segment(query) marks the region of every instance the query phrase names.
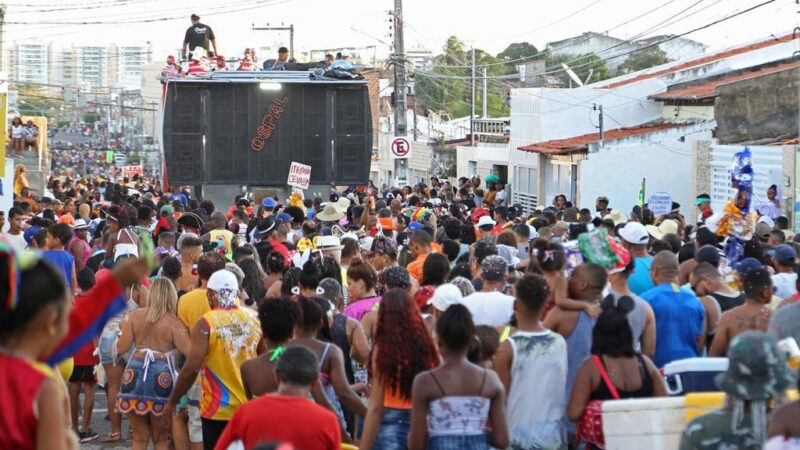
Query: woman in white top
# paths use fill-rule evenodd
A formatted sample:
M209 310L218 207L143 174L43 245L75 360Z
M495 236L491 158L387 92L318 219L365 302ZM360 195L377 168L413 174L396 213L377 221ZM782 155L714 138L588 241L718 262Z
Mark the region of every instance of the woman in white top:
M439 348L443 356L443 363L440 367L421 373L415 378L412 389L412 404L411 427L408 446L409 450L419 449L440 450L455 448L484 449L509 447L509 436L505 414L505 390L496 373L471 363L467 359L468 348L475 343L475 328L469 311L464 305L456 304L450 306L442 315L436 325ZM492 428L487 433L487 423L492 423Z
M123 256L131 256L138 257L138 250L139 238L137 234L129 229L130 223L130 219L125 209L118 206L113 206L105 212L107 226L111 234L111 239L106 251L112 253L114 261Z
M14 152L15 157L19 158L23 158L23 152L25 137L23 124L21 118L17 117L14 117L10 126L8 134L11 140L11 148Z

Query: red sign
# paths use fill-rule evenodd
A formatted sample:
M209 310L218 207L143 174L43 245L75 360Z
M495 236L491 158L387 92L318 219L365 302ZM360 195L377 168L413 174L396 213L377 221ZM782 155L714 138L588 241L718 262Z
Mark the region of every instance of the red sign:
M288 102L288 97L274 99L262 119L260 125L257 130L256 136L251 139L251 149L255 151L261 151L277 125L278 120L284 111L284 108Z
M131 178L136 175L143 176L143 167L139 165L132 165L134 166L128 165L130 166L122 166L122 176L127 178Z
M400 136L393 138L390 145L391 157L393 159L402 159L410 157L411 149L411 144L407 138Z

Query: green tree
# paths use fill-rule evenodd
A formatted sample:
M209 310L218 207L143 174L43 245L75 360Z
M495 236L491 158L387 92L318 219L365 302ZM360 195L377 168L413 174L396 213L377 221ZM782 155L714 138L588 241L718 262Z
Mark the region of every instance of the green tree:
M535 46L527 42L522 42L518 43L512 43L496 56L499 61L514 61L531 57L537 55L539 52Z
M89 111L91 112L86 112L83 116L83 118L84 122L88 123L92 123L92 124L100 120L100 116L97 112Z
M633 72L646 69L666 63L669 61L665 52L655 46L650 48L645 49L632 53L619 67L619 73L622 74Z
M456 36L450 36L443 47L443 54L434 57L434 68L428 72L419 72L414 75L417 99L426 109L446 117L455 118L469 116L471 100L471 52ZM506 86L503 81L491 78L512 73L514 69L504 64L499 59L477 48L475 54L477 71L476 90L476 111L482 111L482 68L486 67L489 80L488 86L487 113L495 117L508 115L508 109L504 102Z
M578 87L561 64L569 66L581 81L586 84L601 81L612 77L605 61L597 55L592 53L575 56L564 55L550 56L546 62L546 71L559 81L561 88Z

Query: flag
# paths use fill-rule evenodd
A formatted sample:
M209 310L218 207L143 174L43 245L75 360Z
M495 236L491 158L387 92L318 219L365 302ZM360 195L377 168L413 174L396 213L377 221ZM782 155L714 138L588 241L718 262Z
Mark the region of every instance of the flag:
M640 207L644 208L645 200L645 179L643 178L639 188L637 203Z

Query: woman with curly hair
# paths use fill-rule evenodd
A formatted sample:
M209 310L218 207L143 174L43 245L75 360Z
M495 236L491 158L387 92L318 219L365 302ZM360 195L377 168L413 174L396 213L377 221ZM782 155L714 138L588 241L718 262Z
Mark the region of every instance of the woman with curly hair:
M410 427L411 407L411 393L414 378L420 373L438 366L440 359L430 333L412 299L406 290L392 289L385 294L380 304L369 373L372 384L370 399L360 448L367 450L372 448L389 449L406 449Z

